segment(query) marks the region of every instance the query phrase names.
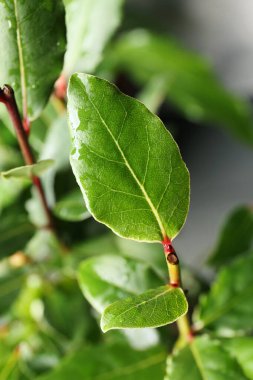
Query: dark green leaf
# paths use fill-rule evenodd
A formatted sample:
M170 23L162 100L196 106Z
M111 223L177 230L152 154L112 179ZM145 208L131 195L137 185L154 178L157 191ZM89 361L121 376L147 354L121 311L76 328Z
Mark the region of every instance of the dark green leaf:
M121 17L121 8L124 0L64 0L66 9L67 35L68 44L65 58L64 71L67 76L71 75L75 70L82 70L86 72L93 72L102 57L102 52L105 45L110 38L114 31L119 25Z
M208 295L203 295L200 299L200 304L195 316L195 324L197 329L205 327L216 330L221 335L230 336L238 332L253 331L253 300L252 296L253 288L253 278L252 274L253 262L253 253L251 252L244 255L235 261L220 272Z
M79 284L85 296L92 305L98 312L102 313L107 306L120 299L134 294L138 294L147 290L152 287L159 286L160 281L149 265L119 256L113 255L105 255L86 260L80 265L78 275Z
M33 225L29 221L27 215L18 209L12 210L10 211L8 207L1 215L0 220L0 257L4 257L14 253L17 251L22 250L27 242L32 236L35 230Z
M131 380L135 379L142 380L163 380L166 354L162 348L155 348L144 351L137 351L133 350L128 346L119 344L108 346L97 346L84 349L68 358L64 359L62 363L53 371L47 375L41 376L36 380L68 380L72 378L76 380Z
M2 172L1 175L5 178L30 178L33 176L38 176L40 175L47 170L54 164L54 160L44 160L36 163L32 165L28 165L20 167L15 168L5 172Z
M75 190L67 195L59 201L56 204L53 211L56 216L61 219L74 222L82 221L90 217L90 213L87 210L83 201L83 198L81 193L79 190Z
M190 380L247 380L242 371L238 363L222 346L218 341L212 340L205 336L193 339L193 342L181 350L175 353L168 361L166 380L181 380L185 379Z
M144 85L158 76L166 83L166 87L168 98L174 104L191 120L213 122L223 126L247 143L253 145L253 121L249 105L245 102L228 93L218 81L210 68L210 65L201 58L194 54L184 49L176 42L168 38L154 35L144 30L135 30L125 35L112 47L112 51L109 60L114 69L127 72L141 85Z
M188 305L183 290L179 288L174 288L167 285L154 289L153 289L139 295L130 297L116 302L107 307L102 314L101 323L101 327L104 333L105 332L111 329L130 328L159 327L173 322L186 313L188 309Z
M227 264L237 256L245 252L251 248L251 244L253 239L253 213L251 207L243 206L238 208L229 215L223 227L219 237L218 243L209 260L210 264L216 267Z
M71 77L68 92L68 107L72 138L71 162L74 173L84 195L88 209L97 220L107 225L115 232L121 236L137 240L148 241L162 241L166 235L172 238L176 236L184 224L188 210L189 202L189 175L185 165L180 155L178 147L170 134L165 128L159 118L154 115L140 102L121 93L117 88L106 81L89 75L81 74L75 74Z
M65 19L64 8L61 0L41 0L39 3L33 0L29 0L23 1L19 0L9 1L5 0L0 2L0 32L1 36L0 45L1 56L0 65L0 85L7 83L14 88L19 107L23 113L23 117L27 116L31 119L35 119L39 115L46 103L50 95L54 83L61 71L63 63L63 58L65 50Z
M251 337L237 337L239 338L226 339L222 340L222 344L231 354L239 363L248 379L249 379L253 380L253 338Z

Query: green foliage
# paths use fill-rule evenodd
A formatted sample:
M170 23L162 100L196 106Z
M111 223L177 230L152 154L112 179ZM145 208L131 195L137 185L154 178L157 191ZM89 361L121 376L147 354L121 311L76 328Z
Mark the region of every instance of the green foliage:
M195 319L196 327L199 328L204 326L215 330L222 335L232 335L236 332L249 332L253 330L252 308L253 306L251 295L253 287L252 267L253 263L253 256L252 251L235 260L232 264L221 270L209 293L201 297L198 311Z
M126 96L108 82L89 75L75 74L71 77L68 92L68 108L72 140L71 162L74 173L83 193L89 210L97 220L104 223L121 236L143 241L162 241L167 235L171 238L176 236L184 223L189 208L189 174L181 157L177 146L172 137L157 117L149 112L145 106L136 100Z
M0 85L7 83L13 87L23 125L31 124L27 139L35 160L35 164L26 166L15 136L17 129L4 106L0 104L0 208L0 380L97 379L144 380L183 380L240 380L253 379L252 254L252 210L250 206L243 206L230 213L208 262L217 271L213 284L199 273L183 266L181 273L182 282L176 287L172 277L180 272L176 256L167 257L171 250L169 238L177 237L185 221L189 205L189 175L176 143L159 118L149 111L165 113L167 107L160 107L163 102L172 105L187 120L220 125L252 146L253 140L253 124L249 104L228 92L217 80L208 63L198 56L186 50L175 41L143 30L129 30L129 21L125 20L121 29L125 33L110 45L110 39L120 23L124 0L44 0L40 1L2 0L0 4ZM87 74L72 74L76 70L112 79L129 94L136 94L141 102L123 94L112 83ZM45 200L35 186L30 187L33 175L41 177ZM69 134L66 101L68 105L71 138ZM100 221L119 235L114 234L96 221ZM7 103L8 109L13 117L13 104ZM161 240L167 240L164 256ZM65 94L67 81L70 76L67 100ZM129 1L126 15L133 9ZM165 326L175 321L178 325Z
M190 380L222 380L226 379L233 380L246 380L246 378L236 359L231 356L223 347L221 343L216 340L212 340L205 336L197 338L189 345L173 355L168 361L167 370L167 375L166 380L180 380L186 378Z
M209 259L209 263L215 267L219 267L228 263L236 257L243 253L247 251L251 248L253 237L253 213L251 208L246 206L242 206L233 211L228 217L221 231L217 245L212 253L211 257Z
M21 167L17 167L8 171L4 172L1 173L2 176L7 179L8 178L27 178L31 179L32 176L39 176L54 164L54 160L45 160L41 161L38 161L36 164L23 166Z
M86 72L93 72L96 67L101 60L104 47L115 30L118 26L121 18L121 8L124 0L64 0L66 11L67 33L68 46L65 58L64 69L64 73L68 76L77 70L82 70Z
M184 293L180 288L174 288L167 285L154 289L150 290L139 295L120 300L108 306L103 312L101 322L101 329L105 332L111 329L128 328L159 327L175 321L186 313L188 309L188 305Z
M164 372L166 355L163 349L156 348L141 352L131 350L126 345L118 344L96 347L83 349L81 352L77 353L73 356L68 358L51 374L37 378L40 380L66 380L73 376L76 379L82 379L93 380L96 378L111 378L117 380L131 380L137 378L140 380L147 380L155 378L159 380L162 380ZM84 368L83 364L84 362L88 363Z
M105 65L107 69L127 72L139 85L145 85L150 82L163 81L163 89L166 85L166 91L164 91L169 100L183 112L190 120L210 122L223 126L234 135L250 145L253 145L253 126L251 110L248 104L240 99L233 96L226 91L217 80L208 63L198 56L184 49L175 41L165 37L155 35L145 30L134 30L122 36L113 46L110 54Z
M62 68L62 62L65 50L65 13L61 0L41 0L38 7L38 3L33 0L29 0L25 1L17 0L11 2L5 0L0 2L0 30L1 34L0 51L5 53L1 55L0 66L0 82L1 86L6 83L10 85L14 88L19 107L24 117L28 116L31 120L37 118L46 104L51 93L53 85L60 73Z

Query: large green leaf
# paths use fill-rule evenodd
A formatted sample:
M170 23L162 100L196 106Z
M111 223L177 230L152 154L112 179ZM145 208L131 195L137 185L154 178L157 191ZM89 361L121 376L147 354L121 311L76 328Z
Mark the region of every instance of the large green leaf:
M253 121L249 105L245 102L228 93L217 80L208 63L204 61L201 57L184 49L176 42L166 37L158 36L144 30L135 30L122 36L111 49L111 53L108 57L109 64L115 69L121 72L123 71L129 74L139 85L145 85L159 76L166 84L166 92L169 100L173 103L191 120L213 122L223 126L229 130L234 134L249 144L253 145Z
M226 351L218 341L212 340L205 336L194 339L192 343L176 353L168 360L167 373L166 380L180 380L184 379L191 380L247 380L236 360Z
M222 343L225 348L231 353L231 355L235 357L244 371L245 374L249 379L253 380L253 338L251 337L237 337L239 338L226 339L222 340Z
M253 254L251 251L250 253L241 257L233 262L232 265L228 266L220 272L209 293L201 297L199 307L195 315L195 325L197 329L205 327L216 330L220 335L232 335L238 332L253 331L253 300L252 296L253 290L253 278L252 274L253 260Z
M101 327L104 333L105 332L111 329L130 328L159 327L173 322L186 313L188 309L188 305L183 290L179 288L174 288L168 285L155 288L139 295L130 297L113 303L104 310L101 320Z
M0 174L5 178L30 178L33 176L38 176L40 175L53 165L54 161L52 160L43 160L31 165L29 165L13 168L15 169L10 169L9 171L3 172Z
M97 220L105 224L118 234L124 237L145 241L161 241L167 236L174 238L182 227L187 215L189 203L189 175L178 148L171 135L165 128L159 118L154 115L140 102L121 93L115 86L104 80L86 74L75 74L71 77L68 92L68 108L72 139L71 165L83 193L88 209Z
M104 255L86 260L80 264L78 275L79 284L85 296L96 310L101 313L107 306L120 299L134 294L138 294L152 288L160 285L160 281L155 273L147 264L122 257L114 255Z
M35 119L43 109L50 95L54 83L61 71L63 63L63 58L65 50L65 14L63 5L61 0L42 0L39 2L32 0L14 0L12 1L4 0L0 2L0 50L1 54L0 65L0 85L7 83L14 88L19 107L22 112L24 117L27 116L31 119Z
M237 256L245 252L250 249L253 239L253 213L251 208L246 206L242 206L233 211L228 217L221 231L217 245L210 259L209 258L209 263L217 267L228 263L232 260Z
M36 380L68 380L72 378L76 380L131 380L135 379L142 380L153 380L154 378L158 380L163 380L165 365L166 352L161 348L155 348L144 351L137 351L133 350L128 346L120 344L114 344L116 345L90 347L79 351L70 357L63 360L58 367L50 373L40 377Z
M77 70L82 70L86 72L92 72L100 61L102 57L103 48L119 24L121 17L121 8L124 0L64 0L66 11L67 33L68 46L65 58L64 71L66 75L70 75Z

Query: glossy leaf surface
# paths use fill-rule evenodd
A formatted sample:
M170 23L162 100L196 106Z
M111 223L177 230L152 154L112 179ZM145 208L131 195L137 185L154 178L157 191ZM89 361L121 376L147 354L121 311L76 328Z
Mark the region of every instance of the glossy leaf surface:
M211 329L215 329L219 334L227 336L233 335L237 332L253 331L253 317L252 319L253 301L252 295L253 289L253 278L252 274L253 262L253 254L251 251L250 253L241 257L233 262L232 265L228 266L220 272L209 293L201 297L199 307L195 315L195 323L197 328L201 328L205 326Z
M191 380L247 380L237 361L226 351L218 341L211 340L205 336L194 339L192 343L173 355L168 361L167 373L166 380L180 380L184 379Z
M105 307L122 298L141 293L153 287L158 286L162 283L149 265L137 261L114 255L105 255L86 260L80 265L78 275L79 284L85 296L92 305L98 312L102 313Z
M175 142L158 117L154 115L140 102L121 93L115 86L104 80L86 74L75 74L71 77L68 92L68 108L72 139L71 165L85 199L87 207L95 218L108 226L115 232L121 236L137 240L148 241L162 241L166 235L172 238L176 236L184 223L188 211L189 201L189 175Z
M216 247L209 261L210 264L216 267L223 265L228 263L236 257L250 249L253 239L253 213L250 207L242 206L233 211L228 217L223 227Z
M92 72L100 61L102 57L103 48L119 24L121 17L121 8L124 0L64 0L66 11L67 33L68 46L65 58L64 71L66 75L70 75L77 70L82 70L86 72Z
M22 166L23 167L18 167L5 172L2 172L1 175L5 178L30 178L33 176L38 176L45 172L47 170L54 164L54 160L45 160L35 163L37 164Z
M227 92L216 78L209 64L197 55L184 49L180 44L173 40L166 37L156 35L144 30L134 30L122 36L112 48L111 56L108 60L111 66L130 75L140 85L146 85L150 80L154 80L158 76L163 78L163 82L166 83L166 93L170 102L171 102L178 108L191 120L213 122L223 126L247 143L253 145L253 123L252 114L248 103Z
M173 322L186 313L188 309L188 304L182 289L172 287L167 285L154 289L153 289L139 295L130 297L116 302L107 307L102 314L101 323L101 327L104 333L105 332L111 329L130 328L159 327Z
M31 119L38 117L49 97L54 83L60 74L63 64L63 58L65 50L65 14L63 5L61 0L41 0L39 3L33 0L29 0L23 1L19 0L9 1L5 0L0 2L0 32L1 36L0 45L1 56L0 65L0 86L6 83L13 86L20 111Z
M116 380L131 380L135 379L142 380L153 380L154 378L158 380L163 380L165 365L166 352L161 348L155 348L144 351L137 351L133 350L128 346L120 344L105 346L100 345L81 350L68 358L64 359L56 369L50 373L40 377L36 380L68 380L73 377L76 380L93 380L98 379L105 380L109 379Z

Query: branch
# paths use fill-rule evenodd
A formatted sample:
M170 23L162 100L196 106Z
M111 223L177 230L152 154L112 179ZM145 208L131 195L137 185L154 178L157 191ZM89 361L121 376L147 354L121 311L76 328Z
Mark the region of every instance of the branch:
M28 139L28 134L22 122L20 114L17 105L14 92L12 88L8 85L4 85L2 89L0 87L0 102L4 103L6 107L12 121L16 134L18 141L24 160L27 165L31 165L35 163L35 161ZM37 188L40 199L47 218L47 223L46 227L54 231L53 220L52 215L47 203L44 191L42 185L41 180L36 176L32 176L32 180L35 187Z

